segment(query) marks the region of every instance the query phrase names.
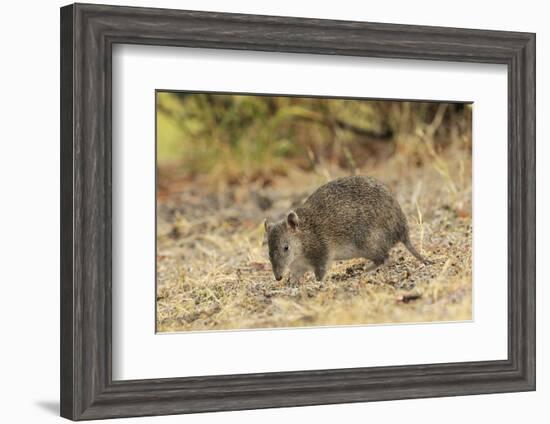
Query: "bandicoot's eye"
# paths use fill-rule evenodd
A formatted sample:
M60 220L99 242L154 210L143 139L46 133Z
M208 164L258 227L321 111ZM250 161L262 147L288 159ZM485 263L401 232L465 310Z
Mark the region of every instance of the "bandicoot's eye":
M284 245L284 251L288 251L289 249L289 245Z

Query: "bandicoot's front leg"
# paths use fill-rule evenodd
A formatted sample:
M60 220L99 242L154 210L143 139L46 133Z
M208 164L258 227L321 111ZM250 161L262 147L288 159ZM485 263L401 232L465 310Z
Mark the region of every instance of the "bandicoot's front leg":
M317 264L314 268L314 272L315 274L316 280L320 282L324 281L325 277L326 277L327 271L330 267L330 263L328 261L326 262L321 264Z
M289 281L293 283L298 283L303 276L308 270L309 268L306 264L299 261L295 261L291 264L290 268L290 272Z
M313 268L315 276L317 281L322 282L326 276L327 272L330 268L332 261L332 257L329 253L327 246L323 243L319 243L312 249L310 251L307 258L309 262Z

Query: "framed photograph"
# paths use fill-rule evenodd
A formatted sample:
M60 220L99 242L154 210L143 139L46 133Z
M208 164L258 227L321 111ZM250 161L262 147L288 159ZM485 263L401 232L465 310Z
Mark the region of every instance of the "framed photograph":
M61 8L61 416L79 420L524 391L535 390L535 34L527 33L79 4Z

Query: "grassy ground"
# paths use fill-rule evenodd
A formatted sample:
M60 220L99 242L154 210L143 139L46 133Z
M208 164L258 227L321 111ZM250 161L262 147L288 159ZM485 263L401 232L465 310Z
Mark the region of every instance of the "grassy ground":
M424 265L415 260L401 244L391 250L389 263L370 273L364 271L368 261L357 259L334 264L325 282L319 284L310 273L297 285L275 281L268 258L263 226L264 217L279 218L319 186L331 179L344 174L327 166L308 173L297 170L285 176L263 179L244 185L214 186L206 180L164 179L158 191L157 256L157 331L163 332L286 327L349 325L384 323L466 320L472 318L471 162L469 154L457 149L448 149L444 156L433 156L428 163L413 165L403 163L399 154L382 164L356 170L358 173L371 175L386 183L398 199L408 218L413 242L421 252L434 261L433 265Z

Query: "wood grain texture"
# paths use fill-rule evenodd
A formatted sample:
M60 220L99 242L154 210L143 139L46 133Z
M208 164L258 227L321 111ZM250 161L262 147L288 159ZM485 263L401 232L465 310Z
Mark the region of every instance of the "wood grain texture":
M535 390L535 34L492 31L294 18L77 4L61 8L61 415L74 420L293 406ZM112 45L119 43L322 54L506 64L509 76L508 191L509 213L508 218L509 360L439 364L143 380L135 381L113 381L111 377L111 282L111 236L112 230L111 201L111 67Z
M73 199L74 195L73 184L73 103L72 83L73 79L73 30L72 7L61 8L61 26L60 37L61 41L60 62L61 78L60 85L61 89L60 98L60 132L61 136L60 151L61 160L60 165L60 217L61 223L60 244L61 248L60 257L60 269L61 285L60 298L61 310L60 319L61 323L60 346L60 409L63 417L74 416L74 405L76 401L73 391L75 387L73 370L74 358L74 343L73 332L74 328L73 311L73 273L74 264L72 252L73 246Z

